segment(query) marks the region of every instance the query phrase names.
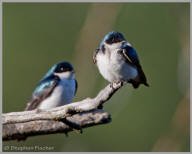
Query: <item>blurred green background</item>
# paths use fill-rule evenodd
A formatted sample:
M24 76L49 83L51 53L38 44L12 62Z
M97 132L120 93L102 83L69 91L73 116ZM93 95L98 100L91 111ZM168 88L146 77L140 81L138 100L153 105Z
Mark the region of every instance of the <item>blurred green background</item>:
M87 97L93 97L104 87L108 84L99 73L92 60L93 51L97 48L104 35L110 31L116 30L124 34L127 39L137 51L142 65L150 86L149 88L142 86L135 90L129 85L125 86L121 89L104 105L104 109L110 113L112 117L112 122L108 124L92 127L84 130L84 134L78 134L74 132L70 133L68 138L63 134L49 135L30 137L24 142L11 141L7 142L3 142L3 146L7 145L24 146L54 146L54 151L126 151L130 152L159 151L190 151L189 112L189 26L190 3L3 3L3 113L19 111L23 111L35 87L44 74L49 70L52 65L60 61L70 61L76 70L76 78L79 84L79 88L74 101L81 100Z

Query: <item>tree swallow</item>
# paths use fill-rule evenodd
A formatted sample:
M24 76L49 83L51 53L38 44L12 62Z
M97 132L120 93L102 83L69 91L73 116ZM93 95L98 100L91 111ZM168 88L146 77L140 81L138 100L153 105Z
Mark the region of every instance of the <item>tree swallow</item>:
M66 62L60 62L56 64L45 74L45 75L40 81L32 95L31 99L29 101L25 110L31 110L38 109L43 110L52 108L60 106L71 103L72 102L77 90L77 81L75 80L74 73L74 69L70 63Z
M140 84L144 84L145 86L149 86L146 79L145 75L140 64L138 54L137 56L136 50L132 47L130 43L127 42L124 36L120 33L116 31L112 31L107 34L103 39L100 44L98 49L94 52L93 59L94 62L97 66L100 72L105 79L112 83L113 82L119 83L120 81L121 83L126 82L131 83L134 88L138 88Z

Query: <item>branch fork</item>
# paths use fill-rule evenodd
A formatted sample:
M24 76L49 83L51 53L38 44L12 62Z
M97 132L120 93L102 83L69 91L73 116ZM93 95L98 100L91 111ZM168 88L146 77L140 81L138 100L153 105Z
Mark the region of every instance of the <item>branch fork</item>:
M109 100L116 91L123 86L122 83L113 83L106 86L105 88L101 90L95 98L87 98L81 101L73 103L43 111L36 110L20 112L14 112L2 114L3 132L3 140L9 140L18 139L24 137L33 136L43 134L51 134L55 133L68 132L74 130L70 127L70 123L78 125L83 128L90 126L107 123L111 121L110 116L107 112L101 109L98 109L102 104ZM35 127L32 127L32 122ZM36 127L39 128L40 129L36 129ZM63 120L66 122L62 122ZM41 125L41 127L37 126ZM52 124L53 126L49 125Z

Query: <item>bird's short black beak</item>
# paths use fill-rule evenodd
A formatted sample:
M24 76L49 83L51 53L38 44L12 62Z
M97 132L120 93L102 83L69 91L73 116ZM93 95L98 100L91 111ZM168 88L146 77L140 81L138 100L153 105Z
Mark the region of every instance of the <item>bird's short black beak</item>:
M74 73L77 71L73 70L70 72L74 74Z

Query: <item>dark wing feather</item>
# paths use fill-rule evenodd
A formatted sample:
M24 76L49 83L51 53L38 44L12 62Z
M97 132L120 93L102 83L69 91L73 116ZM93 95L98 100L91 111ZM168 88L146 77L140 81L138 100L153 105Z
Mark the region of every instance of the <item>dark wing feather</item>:
M99 49L96 49L93 54L93 61L95 65L97 62L96 57L99 51Z
M132 47L128 46L126 46L125 48L124 46L123 52L122 50L123 55L129 63L130 63L138 67L142 67L140 65L139 58L136 52Z
M75 81L75 95L76 93L78 88L78 84L76 79Z
M36 109L45 98L49 97L54 89L58 83L60 79L58 77L54 76L49 76L51 77L48 77L40 82L34 92L30 100L28 101L27 106L25 110L32 110Z
M142 83L147 86L149 86L146 79L145 75L140 64L138 55L137 54L135 50L135 49L130 46L127 45L123 47L122 53L125 58L127 62L128 63L134 66L136 66L136 67L138 71L138 75L139 73L138 80L140 81L136 81L138 82L132 80L131 83L133 84L134 88L137 88L138 87L140 83Z

